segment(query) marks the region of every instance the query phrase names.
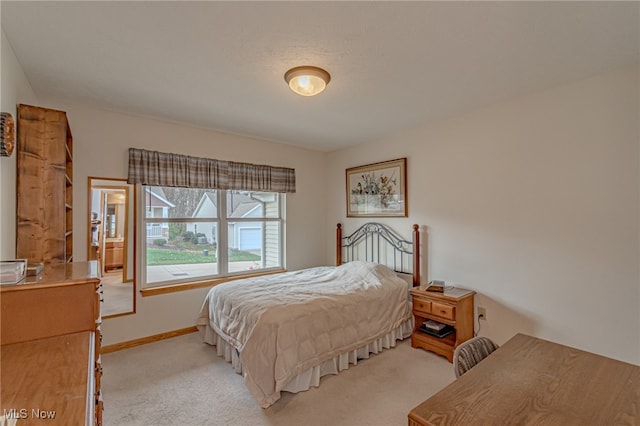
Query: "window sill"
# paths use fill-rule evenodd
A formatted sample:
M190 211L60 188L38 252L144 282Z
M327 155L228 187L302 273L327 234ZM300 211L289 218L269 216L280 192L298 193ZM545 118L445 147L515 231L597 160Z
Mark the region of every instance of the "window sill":
M185 291L207 287L211 287L226 282L242 279L268 275L282 273L287 271L285 268L280 270L233 276L208 280L162 286L147 288L142 288L140 291L142 297Z

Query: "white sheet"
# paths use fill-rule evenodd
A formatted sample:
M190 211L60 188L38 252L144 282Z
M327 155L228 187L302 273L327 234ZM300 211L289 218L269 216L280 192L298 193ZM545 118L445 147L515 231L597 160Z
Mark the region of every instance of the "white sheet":
M343 353L305 371L294 377L281 390L293 393L305 391L312 387L319 387L321 377L331 374L336 374L349 368L351 364L357 365L358 360L368 359L371 353L376 354L386 349L395 347L398 340L402 340L410 336L413 330L413 316L400 326L383 337L354 350ZM231 363L232 367L236 373L242 374L242 365L237 350L218 335L208 325L199 327L205 342L216 347L218 356L223 357L226 361Z
M408 284L385 266L363 262L352 262L338 267L322 267L226 283L213 287L204 302L198 324L204 333L207 327L239 352L242 369L248 389L265 409L280 398L280 392L293 378L310 369L338 356L355 350L384 337L412 319L408 295Z

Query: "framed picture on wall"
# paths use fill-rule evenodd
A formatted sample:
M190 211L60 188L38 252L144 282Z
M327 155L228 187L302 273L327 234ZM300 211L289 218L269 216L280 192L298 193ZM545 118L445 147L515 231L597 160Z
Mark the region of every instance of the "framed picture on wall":
M346 169L346 179L347 217L407 217L406 170L406 157L394 160L355 167Z

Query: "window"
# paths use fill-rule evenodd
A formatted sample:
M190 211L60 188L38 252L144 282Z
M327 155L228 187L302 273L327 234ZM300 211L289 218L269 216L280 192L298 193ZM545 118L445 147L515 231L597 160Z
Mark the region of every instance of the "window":
M282 269L283 236L284 228L283 213L284 194L267 192L228 190L212 190L174 187L144 186L144 215L143 238L146 244L145 257L145 288L244 274L250 272Z

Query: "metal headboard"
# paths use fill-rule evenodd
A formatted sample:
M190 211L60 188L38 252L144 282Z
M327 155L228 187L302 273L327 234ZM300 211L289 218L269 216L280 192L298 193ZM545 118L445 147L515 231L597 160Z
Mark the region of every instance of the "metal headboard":
M397 272L412 275L412 281L414 286L420 285L420 265L419 228L417 224L413 224L413 241L405 240L383 224L370 222L361 226L349 236L343 237L341 224L337 223L336 238L336 266L355 260L363 260L383 264Z

